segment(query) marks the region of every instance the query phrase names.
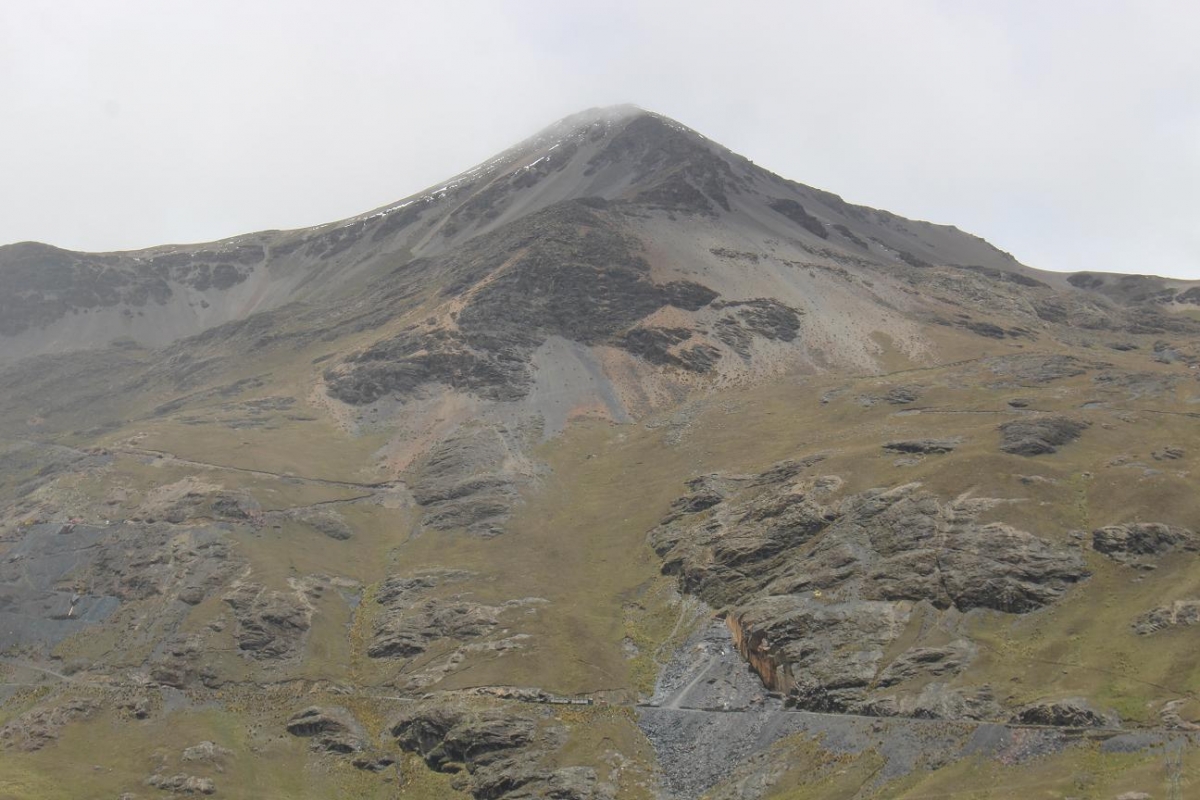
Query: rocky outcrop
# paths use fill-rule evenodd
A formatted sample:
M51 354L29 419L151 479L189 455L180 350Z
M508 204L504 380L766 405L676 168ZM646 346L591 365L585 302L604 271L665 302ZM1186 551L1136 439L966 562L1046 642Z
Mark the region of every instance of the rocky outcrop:
M714 326L715 336L744 358L750 358L750 345L756 336L767 340L790 342L797 338L802 324L802 312L773 299L763 298L741 301L717 301L712 304L712 308L729 309L728 313L719 318Z
M496 234L482 236L455 253L426 265L440 277L444 297L455 304L453 327L415 325L364 350L324 373L328 394L351 405L369 404L389 395L404 400L426 385L438 383L497 402L524 398L532 382L530 359L535 349L553 335L588 345L606 344L643 350L646 343L623 335L640 320L667 305L693 312L716 300L716 292L693 282L654 283L648 263L638 254L639 243L602 212L576 201L558 204L530 216ZM697 351L688 362L699 364Z
M1091 727L1116 727L1120 722L1115 716L1098 712L1085 700L1079 697L1049 702L1040 702L1021 709L1013 715L1010 721L1017 724L1086 728Z
M578 766L544 766L563 744L562 734L540 723L532 716L489 709L475 711L452 706L427 704L403 713L389 724L389 730L402 750L418 754L432 770L459 775L454 786L480 800L523 800L535 798L554 798L558 800L598 800L615 796L615 787L599 780L594 768Z
M1025 456L1034 456L1056 453L1058 448L1075 440L1090 424L1059 416L1049 416L1015 420L1005 423L999 428L1002 437L1001 450L1007 453Z
M356 753L364 749L366 738L366 731L347 709L340 707L323 707L313 706L296 713L287 721L286 730L293 736L309 738L313 749L331 753L344 754Z
M1186 627L1200 624L1200 600L1178 600L1168 605L1159 607L1139 616L1133 621L1132 626L1135 632L1140 635L1147 635L1173 627Z
M202 249L164 253L149 259L137 258L127 254L100 254L78 253L39 243L25 242L0 248L0 335L12 336L34 327L45 327L67 315L109 307L124 306L128 309L140 309L151 303L162 305L182 288L203 292L211 289L226 290L246 280L255 265L263 261L265 254L262 247L248 244L222 250Z
M233 751L206 740L195 745L184 749L181 754L181 760L187 762L219 763L233 756Z
M928 676L943 678L951 677L963 671L975 654L976 647L966 639L959 639L947 646L939 647L918 647L908 650L890 664L880 674L876 684L882 688L902 683L917 677Z
M517 599L493 606L473 601L465 594L431 596L437 589L469 580L475 573L459 570L439 570L405 576L394 576L381 584L376 594L376 602L384 609L376 620L372 637L366 650L371 658L410 658L426 652L438 643L464 644L477 643L505 630L501 626L501 618L508 611L537 605L546 601L536 598ZM504 646L504 642L497 642L496 647Z
M1141 556L1160 556L1177 550L1200 551L1200 540L1191 529L1159 523L1128 523L1108 526L1095 530L1092 535L1092 545L1095 550L1115 560L1126 561Z
M829 234L823 223L808 213L799 202L791 199L774 199L769 202L769 207L798 225L810 233L823 239L827 239Z
M744 479L724 493L692 494L679 502L704 506L700 513L683 513L684 505L650 533L650 543L663 559L663 572L679 575L681 587L719 608L724 607L735 645L769 688L788 694L795 705L815 711L883 710L870 699L877 688L899 685L913 678L950 676L967 664L973 651L966 641L947 648L916 647L884 658L909 623L918 604L963 612L978 608L1018 614L1044 607L1088 575L1080 555L1003 524L975 521L994 502L965 496L946 502L912 484L835 498L843 483L833 475L798 481L794 470L777 467L756 478ZM940 707L989 708L990 698L942 697L917 706L903 698L890 700L890 708Z
M941 454L952 452L961 442L961 438L951 438L947 439L924 439L891 441L884 444L882 449L895 453L914 454L918 455Z
M1003 388L1014 386L1034 387L1085 374L1092 365L1074 356L1066 355L1052 355L1022 354L1018 355L1001 356L985 359L984 365L992 374L1003 379L993 388Z
M1187 454L1183 447L1168 445L1156 450L1151 453L1152 458L1157 461L1170 461L1182 459Z
M422 524L438 530L462 528L479 536L493 536L503 532L503 525L518 497L518 481L524 477L517 467L524 462L517 447L510 443L508 432L492 426L476 425L462 428L436 444L412 469L410 486L414 499L425 511Z
M234 633L239 649L256 659L276 659L294 655L299 650L311 625L312 607L303 600L301 592L282 592L268 589L258 583L242 583L222 597L233 612L237 625Z
M150 678L156 683L178 689L186 688L196 682L211 687L219 685L219 677L208 667L201 663L202 656L206 649L203 637L198 634L188 634L178 636L164 643L161 652L150 664Z
M210 795L216 793L216 787L214 779L198 776L180 773L173 775L154 774L145 780L146 785L157 789L175 794L200 795Z
M398 657L411 657L425 652L432 643L442 640L467 641L485 636L498 625L502 608L452 598L426 600L415 608L391 611L383 616L377 624L366 654L373 658Z
M63 727L72 721L88 718L100 708L100 703L90 698L74 698L53 705L36 707L12 720L0 728L0 748L25 752L34 752L56 741Z
M630 330L621 337L620 342L624 349L654 364L674 366L691 372L702 373L710 371L720 358L720 351L711 345L703 343L691 344L685 347L677 346L692 339L694 332L686 328L637 327Z

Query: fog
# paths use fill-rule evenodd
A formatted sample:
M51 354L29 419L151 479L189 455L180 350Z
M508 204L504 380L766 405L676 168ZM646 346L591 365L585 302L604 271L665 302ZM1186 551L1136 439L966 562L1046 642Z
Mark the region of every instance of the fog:
M74 249L107 250L214 239L248 231L320 224L394 201L469 167L560 117L591 106L630 102L675 118L783 176L838 193L850 201L969 229L1037 268L1137 272L1200 278L1200 7L1187 2L758 2L606 2L289 3L5 0L0 12L0 243L34 239Z

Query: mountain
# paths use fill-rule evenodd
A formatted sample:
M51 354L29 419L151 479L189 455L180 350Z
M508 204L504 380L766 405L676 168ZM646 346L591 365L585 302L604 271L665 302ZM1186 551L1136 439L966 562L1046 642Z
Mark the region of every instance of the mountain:
M0 795L19 797L93 796L602 798L1026 796L1103 796L1164 790L1163 747L1190 761L1200 673L1193 658L1200 607L1195 466L1200 395L1200 284L1139 275L1045 273L956 228L903 219L776 176L674 121L630 106L583 111L424 193L335 224L125 253L85 254L29 242L0 248Z

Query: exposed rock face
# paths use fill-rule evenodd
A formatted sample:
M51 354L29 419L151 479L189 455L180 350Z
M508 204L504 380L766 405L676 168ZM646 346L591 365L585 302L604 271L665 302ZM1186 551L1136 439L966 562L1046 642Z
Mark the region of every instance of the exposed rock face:
M522 477L515 466L523 460L504 432L492 426L475 425L462 428L436 444L422 460L414 466L410 486L414 499L425 509L424 524L438 530L465 528L476 535L491 536L502 532L504 522L517 498L517 481Z
M715 336L744 358L750 357L750 346L756 335L768 340L790 342L797 338L802 324L802 312L769 297L741 301L715 301L711 307L731 310L716 321L714 328Z
M650 536L651 544L664 560L663 572L679 575L682 588L727 611L727 620L737 647L770 688L789 693L796 705L813 710L870 710L877 713L906 706L900 699L877 705L868 699L874 685L893 685L918 674L936 676L954 673L969 659L970 643L959 643L947 650L916 649L886 661L883 654L905 629L917 603L960 611L981 608L1021 614L1051 603L1088 574L1078 553L1060 549L1030 534L999 523L981 524L974 519L993 502L965 497L946 503L913 484L831 500L842 484L835 476L796 481L794 469L775 468L723 496L714 492L690 494ZM959 696L951 704L961 713L992 708L990 695L971 701ZM948 707L946 697L926 698L925 710Z
M800 203L791 199L774 199L769 204L770 208L791 220L809 232L823 239L827 239L829 234L825 227L819 220L807 213Z
M1093 548L1113 559L1122 561L1139 556L1158 556L1177 550L1195 551L1200 550L1200 540L1190 529L1159 523L1129 523L1109 526L1094 531L1092 537Z
M313 528L329 538L340 541L346 541L353 537L354 531L342 515L335 510L327 508L323 509L308 509L288 512L288 516Z
M1064 417L1054 416L1015 420L1001 425L999 429L1002 437L1001 450L1008 453L1026 456L1033 456L1056 453L1059 447L1076 440L1089 424Z
M657 284L649 278L649 265L637 252L638 244L605 216L580 203L563 203L531 216L497 236L485 235L436 267L446 274L444 295L462 305L455 313L453 328L412 326L393 338L383 340L324 374L330 396L353 405L369 404L385 396L408 397L425 384L439 383L492 400L514 400L525 396L532 381L529 364L532 352L552 335L589 345L608 343L621 347L645 346L621 335L639 320L667 305L694 311L716 300L716 293L698 284L685 282Z
M877 684L883 687L899 684L918 676L950 677L962 671L974 655L976 647L967 640L958 640L945 647L920 647L909 650L890 664L880 674Z
M1069 727L1114 727L1120 722L1111 715L1106 715L1094 710L1086 700L1075 698L1051 702L1038 703L1019 710L1012 718L1012 722L1021 724L1046 725Z
M232 751L215 744L211 741L203 741L195 745L184 749L181 754L181 760L186 761L217 763L233 755Z
M389 729L402 750L420 755L429 767L437 771L461 774L456 786L481 800L521 800L536 798L554 798L558 800L588 800L614 797L615 787L600 781L592 768L574 766L545 767L540 764L563 744L559 735L539 725L533 717L494 710L471 711L446 705L427 705L404 713L390 724Z
M720 351L710 345L704 344L694 344L684 347L676 347L692 339L694 333L691 329L677 328L639 327L628 331L620 340L623 348L654 364L674 366L692 372L703 373L709 371L720 357Z
M333 753L344 754L356 753L364 749L366 737L365 730L347 709L340 707L319 707L313 706L296 713L287 721L286 730L292 735L311 739L313 748Z
M500 630L501 617L507 611L545 602L537 598L511 600L499 606L490 606L469 600L466 595L429 596L435 589L469 580L474 573L457 570L445 570L390 578L382 584L375 601L385 609L376 622L373 636L366 653L373 658L401 657L407 658L423 654L437 642L470 643L485 639Z
M167 641L162 649L162 653L150 665L150 676L155 683L176 688L187 687L197 680L207 686L215 686L219 681L216 675L208 668L199 663L205 649L203 638L196 634L187 634Z
M1181 459L1186 455L1186 451L1181 447L1169 445L1152 452L1152 458L1157 461L1169 461Z
M429 599L416 608L390 612L378 623L371 643L367 651L368 655L375 658L398 656L409 657L422 653L434 642L445 639L466 641L483 636L499 624L498 618L503 609L462 600L444 599Z
M57 740L63 726L75 720L86 718L98 710L100 705L97 701L87 698L74 698L56 705L37 707L21 715L0 728L0 747L26 752L36 751Z
M240 649L256 659L273 659L293 655L298 651L311 624L312 608L295 593L278 592L255 583L245 583L236 587L222 598L233 611L237 624L235 635Z
M1200 623L1200 600L1178 600L1169 605L1154 609L1136 618L1132 624L1133 629L1140 635L1148 635L1167 628L1192 626Z
M202 292L212 288L224 290L244 281L254 266L264 259L263 248L251 244L227 251L201 250L161 254L146 261L121 254L93 254L77 253L38 243L28 242L0 248L0 335L11 336L35 326L44 327L71 313L120 305L139 308L153 302L161 305L176 291L185 287Z
M899 386L891 389L887 392L884 398L889 404L898 405L908 404L914 402L920 398L921 388L916 386Z
M922 455L935 454L942 454L951 452L961 443L961 439L932 439L904 440L888 442L883 445L884 449L890 452Z
M214 526L190 526L183 528L160 522L149 524L127 522L109 525L67 524L41 524L29 526L20 542L8 550L0 564L0 647L53 645L65 637L107 618L126 602L165 597L180 591L180 599L198 601L227 579L236 567L229 558L229 545Z
M1001 356L987 359L984 364L992 373L1007 380L999 384L998 388L1009 385L1026 386L1040 386L1051 382L1085 374L1090 365L1076 357L1067 355L1046 356L1030 354L1022 355Z
M146 785L172 793L212 795L216 790L215 782L209 778L181 773L169 776L155 774L146 779Z

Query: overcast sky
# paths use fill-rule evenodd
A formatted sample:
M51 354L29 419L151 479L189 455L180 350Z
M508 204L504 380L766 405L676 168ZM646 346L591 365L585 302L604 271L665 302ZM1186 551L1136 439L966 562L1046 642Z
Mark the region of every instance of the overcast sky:
M1200 2L1005 1L757 2L458 2L87 0L0 0L0 243L33 239L75 249L106 250L208 240L260 229L299 227L335 220L402 198L477 163L559 117L591 106L631 102L675 118L786 177L836 192L848 200L967 229L1041 269L1144 272L1200 279Z

